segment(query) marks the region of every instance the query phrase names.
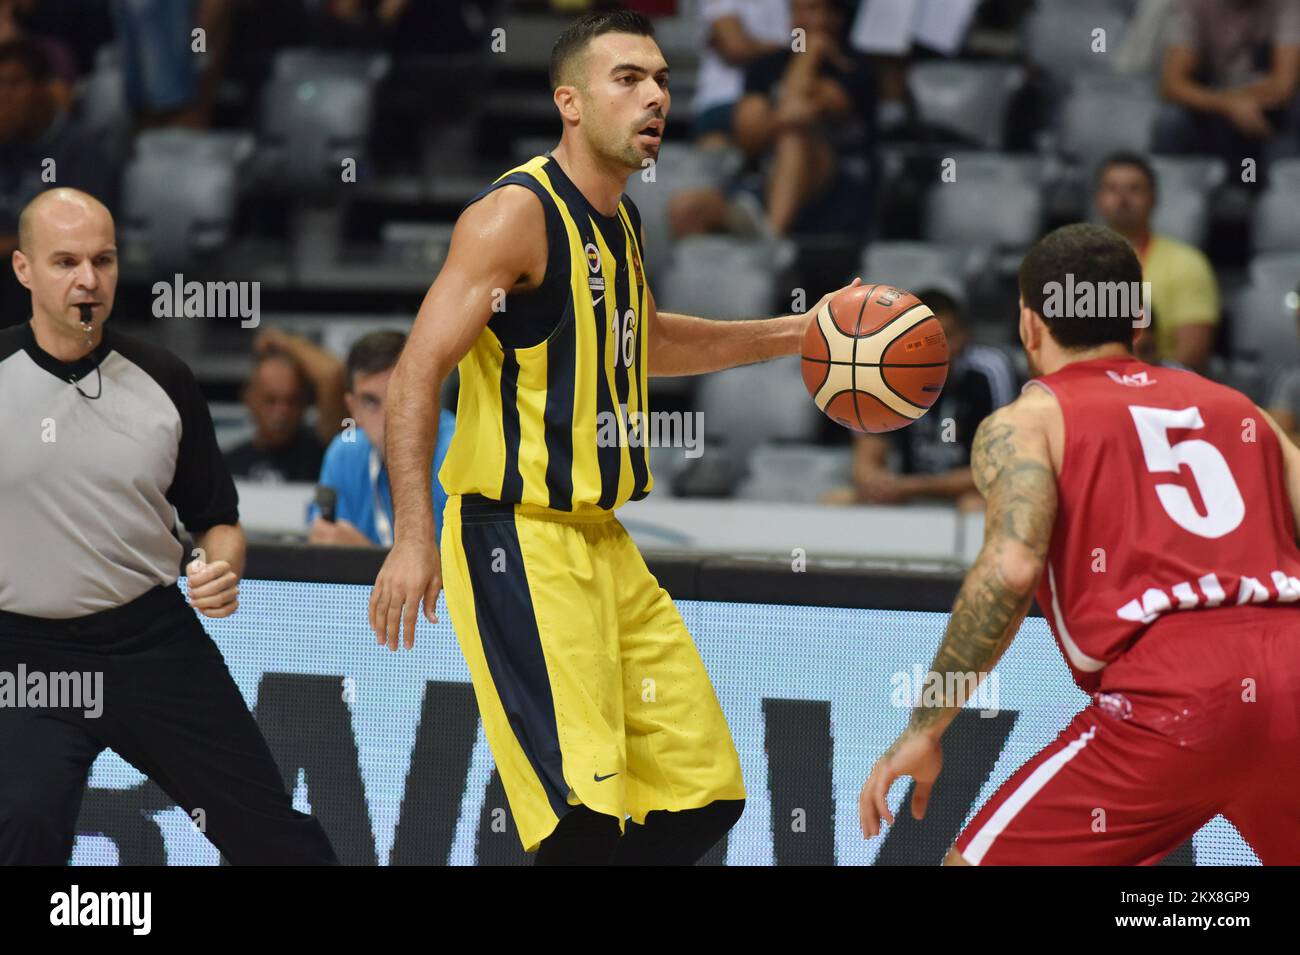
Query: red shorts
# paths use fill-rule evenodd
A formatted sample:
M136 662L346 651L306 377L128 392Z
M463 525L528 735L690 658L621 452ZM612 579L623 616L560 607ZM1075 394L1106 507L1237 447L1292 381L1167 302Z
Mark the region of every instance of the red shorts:
M1234 607L1176 613L1155 622L1123 657L1106 667L1093 701L1049 744L1004 783L964 830L955 847L972 865L1140 865L1157 863L1220 812L1232 823L1264 864L1300 864L1300 606Z

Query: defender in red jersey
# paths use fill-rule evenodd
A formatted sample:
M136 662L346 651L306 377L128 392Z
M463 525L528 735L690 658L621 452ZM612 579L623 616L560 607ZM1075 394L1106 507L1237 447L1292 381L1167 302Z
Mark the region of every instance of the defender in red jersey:
M969 694L961 674L986 674L1010 644L1035 594L1077 682L1093 699L1056 738L1001 786L958 838L945 864L1153 864L1220 813L1231 821L1265 864L1300 864L1300 451L1242 394L1189 372L1144 364L1132 357L1135 314L1061 307L1059 288L1092 286L1096 301L1121 302L1114 289L1141 282L1141 265L1123 237L1099 226L1075 225L1054 231L1031 250L1021 267L1020 336L1036 376L1020 397L981 424L972 453L973 471L987 502L985 543L959 594L931 675L949 689L942 706L918 706L903 734L876 764L860 795L863 835L878 834L890 785L902 775L914 777L913 815L921 818L943 761L939 738Z

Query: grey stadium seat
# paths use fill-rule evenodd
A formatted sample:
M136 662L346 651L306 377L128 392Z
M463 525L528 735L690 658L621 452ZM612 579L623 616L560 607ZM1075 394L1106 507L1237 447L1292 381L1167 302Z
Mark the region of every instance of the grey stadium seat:
M1300 159L1275 161L1269 168L1269 186L1256 204L1252 226L1252 245L1255 253L1300 250Z
M1209 156L1161 156L1148 157L1157 177L1158 189L1162 192L1166 187L1194 188L1206 193L1211 192L1219 187L1226 181L1228 170L1225 160Z
M385 53L319 50L310 48L288 48L276 52L273 63L272 78L286 80L308 80L328 76L343 76L363 80L373 87L385 78L391 69L391 57Z
M1159 99L1150 82L1142 78L1107 74L1085 74L1078 77L1061 111L1060 148L1090 172L1108 154L1121 150L1145 153L1150 151L1155 119L1160 107Z
M692 236L678 242L674 248L672 262L656 292L656 305L666 310L726 319L752 318L770 315L776 309L789 311L778 282L794 260L795 248L788 240L745 240L727 236Z
M1161 186L1152 219L1154 231L1204 249L1208 236L1209 212L1209 196L1198 189L1172 184L1168 187Z
M1294 289L1300 286L1300 251L1270 253L1254 257L1250 263L1249 269L1251 282L1260 285L1288 287Z
M82 124L98 138L107 158L115 165L123 161L129 152L132 128L132 117L126 94L125 78L118 48L115 44L106 44L97 50L94 69L81 83L77 96L77 115Z
M360 167L367 157L376 85L387 73L391 60L384 54L354 54L291 49L277 53L273 73L262 89L260 104L258 166L260 179L274 187L297 192L307 192L341 183L343 159L355 159Z
M238 166L249 160L253 154L256 146L255 138L251 133L234 130L199 130L181 127L167 127L142 131L136 136L133 153L137 156L190 158L199 157L229 161Z
M130 162L123 177L122 228L123 259L133 265L147 261L156 271L183 268L224 245L232 232L239 186L236 163L231 159L212 155L141 155Z
M706 376L700 382L697 405L702 414L705 436L704 457L725 456L739 468L747 461L754 448L771 441L811 442L820 426L821 413L808 395L803 383L799 357L792 356L770 362L733 368Z
M1003 146L1007 112L1012 98L1025 82L1026 72L1021 66L996 63L952 61L922 61L914 64L908 71L907 84L917 106L921 120L928 126L952 133L988 149L999 149Z
M930 287L938 287L963 303L967 298L967 275L974 252L968 247L906 241L885 241L872 243L865 249L861 262L861 274L865 283L887 283L914 292Z
M1253 283L1242 290L1235 301L1233 331L1233 357L1239 367L1245 366L1244 381L1248 392L1260 400L1259 388L1279 368L1300 363L1300 334L1297 329L1294 284L1272 284L1260 282Z
M262 92L259 160L262 164L262 178L276 186L296 191L306 191L341 182L343 159L352 158L361 164L366 155L373 107L372 91L365 81L350 77L326 76L311 80L273 79L267 82Z
M1009 181L998 178L984 180L959 173L957 182L933 184L926 195L922 233L929 242L951 244L965 244L1002 249L1020 249L1030 246L1040 235L1043 217L1043 201L1038 182Z
M832 448L799 444L783 445L765 444L756 448L750 455L748 476L737 487L736 498L778 502L817 503L826 492L850 484L852 475L852 451L847 448Z
M1025 18L1022 29L1023 47L1032 63L1062 85L1082 73L1092 71L1107 72L1111 70L1128 17L1109 2L1074 0L1069 4L1041 4ZM1093 30L1105 30L1105 52L1093 52Z

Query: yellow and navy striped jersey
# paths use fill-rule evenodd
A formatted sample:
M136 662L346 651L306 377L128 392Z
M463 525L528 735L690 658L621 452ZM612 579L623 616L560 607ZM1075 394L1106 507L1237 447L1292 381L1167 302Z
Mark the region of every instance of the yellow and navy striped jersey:
M514 183L530 189L541 199L545 212L548 249L546 273L538 289L506 297L460 364L456 430L438 477L448 494L477 494L503 502L531 504L561 511L610 510L645 496L653 486L645 437L649 432L647 336L644 327L647 293L642 261L639 211L625 194L614 217L599 214L549 154L535 158L506 173L468 202L467 207L495 189Z

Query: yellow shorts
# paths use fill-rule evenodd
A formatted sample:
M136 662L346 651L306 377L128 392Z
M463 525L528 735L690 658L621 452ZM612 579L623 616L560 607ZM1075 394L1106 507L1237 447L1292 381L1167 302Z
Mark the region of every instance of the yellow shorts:
M533 852L574 804L642 824L649 811L699 808L719 799L745 798L738 755L702 660L669 594L659 586L621 523L609 512L576 515L528 505L507 505L474 495L448 498L441 541L442 570L448 610L471 675L483 723L525 850Z

